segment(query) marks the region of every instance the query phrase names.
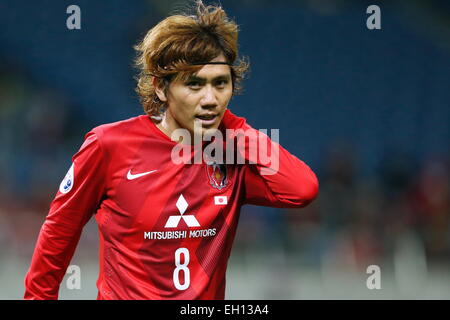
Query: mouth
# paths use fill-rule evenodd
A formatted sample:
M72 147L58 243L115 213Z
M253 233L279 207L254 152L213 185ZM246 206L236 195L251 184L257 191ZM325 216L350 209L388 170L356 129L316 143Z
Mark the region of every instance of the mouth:
M202 124L203 125L210 125L214 124L218 116L218 114L204 114L200 115L196 115L195 118L199 120Z

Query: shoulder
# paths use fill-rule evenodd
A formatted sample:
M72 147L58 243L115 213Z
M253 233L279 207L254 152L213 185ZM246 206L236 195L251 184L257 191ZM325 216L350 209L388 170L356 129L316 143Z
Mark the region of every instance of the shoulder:
M93 128L92 130L87 133L88 134L94 133L97 137L97 138L102 140L106 138L110 138L115 136L119 137L134 131L140 131L144 124L144 119L148 117L144 115L140 115L123 120L110 123L103 124Z
M85 134L85 142L89 140L96 142L103 151L106 151L112 148L116 148L124 143L128 143L142 139L148 135L150 122L151 120L145 115L140 115L123 120L110 123L103 124L95 127Z

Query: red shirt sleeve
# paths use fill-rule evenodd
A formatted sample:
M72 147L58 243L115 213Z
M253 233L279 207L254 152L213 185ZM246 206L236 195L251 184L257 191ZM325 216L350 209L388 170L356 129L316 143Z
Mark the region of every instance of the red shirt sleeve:
M246 161L253 161L253 164L246 165L244 179L245 191L243 203L250 204L274 207L284 207L289 208L304 207L316 198L318 193L319 185L317 177L308 165L290 153L280 145L272 140L265 134L253 128L247 124L245 118L238 117L228 110L224 114L223 123L224 127L228 129L241 129L246 133L237 139L237 147L238 151ZM260 148L267 157L261 157ZM251 146L258 146L258 150Z
M33 255L31 265L25 278L25 299L57 299L60 285L76 248L83 228L98 207L105 192L105 157L95 129L85 135L85 140L79 151L72 158L73 162L56 195L50 207L49 212L41 229Z

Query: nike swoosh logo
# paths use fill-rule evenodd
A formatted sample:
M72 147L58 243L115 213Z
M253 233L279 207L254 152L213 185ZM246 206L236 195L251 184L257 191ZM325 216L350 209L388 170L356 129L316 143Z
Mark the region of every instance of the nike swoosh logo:
M154 170L147 172L137 174L133 174L131 173L131 169L130 169L127 174L127 179L129 180L133 180L141 177L152 173L157 171L158 170Z

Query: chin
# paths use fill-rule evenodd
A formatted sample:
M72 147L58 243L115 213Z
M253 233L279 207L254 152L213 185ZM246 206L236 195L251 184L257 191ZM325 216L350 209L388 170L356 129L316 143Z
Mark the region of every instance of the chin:
M214 123L206 125L195 121L192 132L197 132L197 130L203 134L209 133L210 134L218 130L220 124L220 120L218 118Z
M205 135L209 135L213 134L218 131L218 127L220 126L217 125L213 125L215 126L207 127L203 127L202 130L202 134Z

